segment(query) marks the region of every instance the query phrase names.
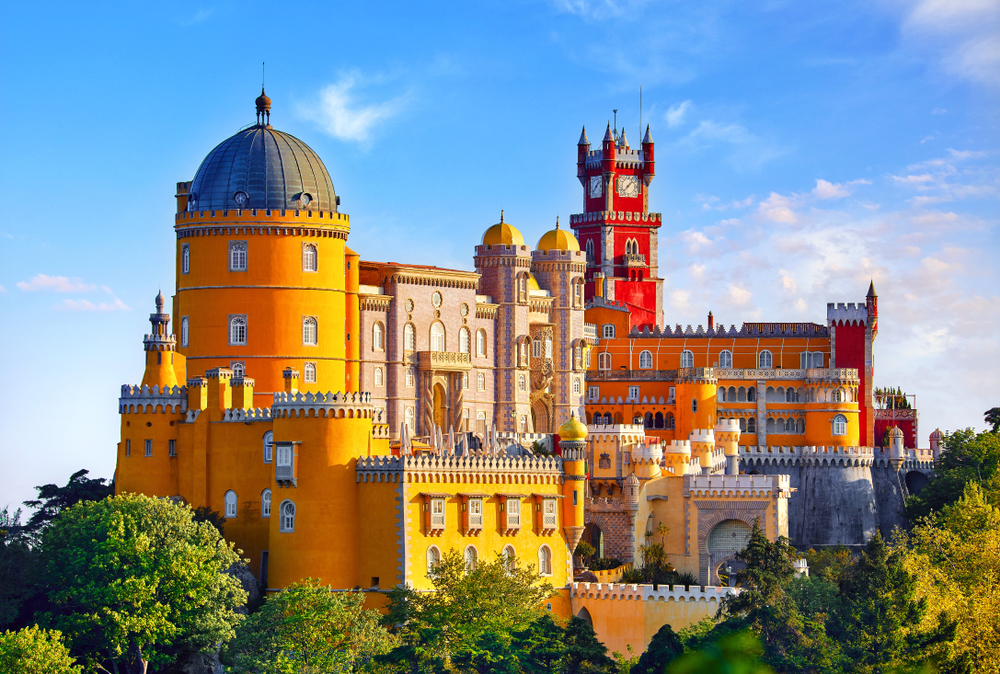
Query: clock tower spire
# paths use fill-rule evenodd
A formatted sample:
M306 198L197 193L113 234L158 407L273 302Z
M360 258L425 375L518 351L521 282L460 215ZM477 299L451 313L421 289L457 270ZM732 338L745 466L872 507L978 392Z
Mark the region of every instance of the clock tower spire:
M577 174L583 188L583 212L571 216L570 223L587 257L585 294L589 302L623 304L629 310L631 327L662 325L662 281L658 273L657 231L661 224L661 214L648 211L648 191L655 173L654 146L648 125L640 149L631 149L623 129L618 135L609 122L599 150L592 150L584 128L578 142ZM595 291L595 282L603 286Z

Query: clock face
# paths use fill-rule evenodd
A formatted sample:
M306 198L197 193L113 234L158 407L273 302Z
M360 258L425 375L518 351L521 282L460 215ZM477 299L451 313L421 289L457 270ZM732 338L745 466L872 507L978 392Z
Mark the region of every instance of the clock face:
M633 197L637 196L639 192L638 177L636 176L620 176L617 181L617 192L620 197Z
M589 189L591 198L597 198L603 196L603 180L601 176L593 176L590 178Z

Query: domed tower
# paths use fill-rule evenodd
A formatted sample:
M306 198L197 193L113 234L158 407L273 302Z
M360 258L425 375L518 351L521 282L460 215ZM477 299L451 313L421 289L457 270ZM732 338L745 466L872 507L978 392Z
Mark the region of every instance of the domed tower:
M156 312L150 315L151 333L144 336L145 368L141 386L158 386L161 390L178 386L178 381L184 382L185 372L184 356L175 352L176 338L169 331L170 314L164 312L165 299L160 291L155 299Z
M191 182L178 183L176 224L177 246L177 293L174 300L175 321L181 322L179 351L187 357L191 377L217 367L231 368L237 378L244 374L255 378L257 405L270 405L273 393L283 390L282 370L290 367L302 372L302 390L357 390L358 309L356 260L346 245L350 218L338 211L339 199L323 161L303 141L270 126L271 101L263 92L256 100L256 123L224 140L205 157Z
M550 312L549 325L542 329L551 330L554 347L550 364L552 369L550 389L554 422L553 427L558 427L574 413L578 416L584 415L585 369L584 317L584 283L585 259L573 232L560 228L557 216L555 228L544 234L538 242L537 249L531 252L531 270L541 289L548 291L554 300Z
M588 432L586 426L572 414L569 419L559 427L560 447L563 465L564 478L563 491L563 513L564 531L568 547L572 554L580 540L585 528L584 501L584 488L586 477L585 456Z
M475 266L480 276L479 293L490 296L499 307L493 343L495 347L495 419L499 430L520 431L519 419L531 419L531 392L528 385L530 362L529 292L538 285L531 273L531 253L518 229L506 222L502 210L500 222L489 227L484 234L482 244L476 247ZM524 377L524 387L520 386L520 378Z

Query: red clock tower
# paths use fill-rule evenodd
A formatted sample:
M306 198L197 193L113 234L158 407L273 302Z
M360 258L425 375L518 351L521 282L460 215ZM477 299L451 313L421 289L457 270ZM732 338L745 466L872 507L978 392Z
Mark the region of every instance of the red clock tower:
M661 214L648 212L648 189L655 174L654 147L648 125L640 149L630 148L624 131L613 131L609 122L600 150L592 150L584 128L578 143L578 176L584 191L584 213L571 215L571 225L581 246L586 252L587 265L585 293L588 301L596 297L624 305L630 310L631 327L662 326L662 280L658 274L657 230L661 224Z

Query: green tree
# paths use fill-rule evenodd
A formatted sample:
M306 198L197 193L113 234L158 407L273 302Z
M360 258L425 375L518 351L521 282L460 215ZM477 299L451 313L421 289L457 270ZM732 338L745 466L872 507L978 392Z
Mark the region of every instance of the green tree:
M382 622L400 636L400 644L379 660L383 662L405 664L411 672L439 670L456 653L463 650L475 650L482 634L493 634L507 645L513 633L525 629L542 614L541 604L554 595L552 586L540 580L532 564L510 566L506 556L498 555L492 562L483 561L470 570L459 551L451 550L443 556L431 577L435 592L419 592L401 586L390 591L388 611Z
M984 413L984 418L986 423L991 426L991 432L996 433L1000 432L1000 407L994 407Z
M963 494L966 485L972 481L989 488L1000 467L1000 435L992 432L977 433L970 428L945 435L941 440L942 452L935 466L934 476L919 494L909 497L906 502L906 517L913 522L939 511L945 506L958 500Z
M671 664L667 670L667 674L769 674L773 671L760 660L762 652L760 640L750 632L745 631L725 636L716 642L706 645L703 649L686 654Z
M927 610L927 598L916 598L916 578L904 568L901 550L891 550L877 530L866 545L860 558L842 584L841 592L845 605L846 651L855 672L879 674L909 664L930 641L908 631L908 626L920 624Z
M296 674L300 672L355 672L371 666L375 656L389 652L395 640L380 623L381 616L377 611L364 608L364 594L352 592L336 592L312 578L291 585L268 598L259 611L248 617L236 630L236 637L227 647L225 658L231 666L229 671L239 674Z
M512 643L522 670L526 674L546 674L553 672L565 654L564 628L553 619L550 613L544 613L533 621L524 629L513 633Z
M22 605L32 593L32 575L36 561L36 556L30 547L20 522L21 511L9 512L7 507L0 511L0 627L7 627L17 620Z
M196 522L207 522L211 524L218 530L220 534L224 534L225 519L219 512L214 510L207 506L200 506L192 509L193 520Z
M204 650L231 638L241 617L235 610L247 600L237 580L224 572L240 559L230 543L226 543L211 524L193 522L191 508L172 504L168 500L130 494L79 503L63 511L44 531L41 547L41 579L53 609L41 617L45 623L62 631L93 668L118 672L121 663L130 671L145 672L149 662L162 663L164 649L177 644Z
M614 660L607 655L607 649L599 640L590 623L578 617L572 617L566 627L564 634L565 652L562 663L562 671L566 674L584 674L610 671L615 665Z
M464 644L453 654L452 663L461 671L469 671L478 674L520 674L521 670L517 656L511 648L509 639L491 632L487 632L477 636L474 642Z
M41 629L36 625L17 631L7 631L0 634L0 672L7 674L79 674L82 670L81 666L77 665L63 642L61 633L57 631Z
M64 510L82 501L98 501L114 494L114 485L104 478L88 478L89 470L80 470L71 475L66 485L61 487L55 484L48 484L34 487L38 493L37 499L25 501L23 505L36 509L23 527L27 537L37 540L46 527Z
M649 645L636 664L631 670L631 674L662 674L666 666L683 654L684 646L679 636L675 633L670 625L663 625L653 637Z

